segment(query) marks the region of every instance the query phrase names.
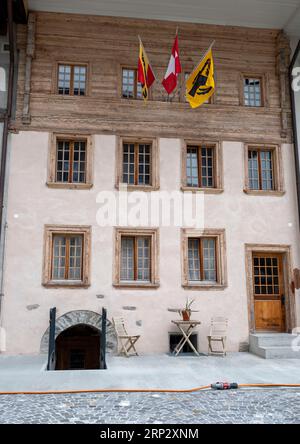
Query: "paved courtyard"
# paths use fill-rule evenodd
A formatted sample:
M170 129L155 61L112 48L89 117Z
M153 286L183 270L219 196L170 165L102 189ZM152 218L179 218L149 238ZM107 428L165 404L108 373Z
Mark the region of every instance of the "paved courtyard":
M14 356L0 355L0 392L21 391L82 390L113 389L190 389L220 381L243 383L255 383L300 384L300 359L263 359L249 353L230 353L224 358L217 356L189 356L175 357L164 354L158 355L149 355L127 358L116 356L108 356L107 362L108 370L45 371L47 357L42 355L18 355Z
M241 389L233 391L204 391L185 394L163 393L108 393L32 395L0 395L0 423L52 423L67 423L110 424L114 423L125 424L170 424L237 423L292 423L300 424L300 390L296 389Z

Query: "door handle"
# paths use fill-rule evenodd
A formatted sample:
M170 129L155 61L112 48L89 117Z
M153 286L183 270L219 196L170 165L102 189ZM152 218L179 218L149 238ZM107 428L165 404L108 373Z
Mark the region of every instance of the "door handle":
M281 295L281 304L284 305L285 303L285 295Z

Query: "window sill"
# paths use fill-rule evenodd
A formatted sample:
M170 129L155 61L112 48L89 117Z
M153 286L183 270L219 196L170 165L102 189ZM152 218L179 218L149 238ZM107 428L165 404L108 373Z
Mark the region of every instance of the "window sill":
M253 190L245 188L244 190L243 190L245 194L259 196L283 196L285 193L285 191L281 190Z
M87 183L69 183L51 182L46 182L46 184L49 188L64 189L89 189L93 187L93 184Z
M42 285L47 288L88 288L90 285L90 283L81 281L47 281L49 282L44 282Z
M54 92L53 95L58 98L61 98L63 100L68 100L81 98L82 99L88 98L90 97L87 93L83 95L65 94L59 94L58 92Z
M131 192L132 191L141 191L148 192L160 190L158 185L148 185L150 186L144 185L127 185L127 191ZM118 190L123 189L125 189L126 185L127 184L120 183L122 184L116 185L116 187Z
M193 290L224 290L226 287L227 289L227 284L217 284L212 283L210 284L206 284L198 282L193 283L187 282L189 283L182 284L182 286L184 289Z
M140 282L119 282L117 283L113 283L113 286L117 288L125 289L128 288L147 289L154 289L159 287L160 285L159 283L155 283L147 282L146 283Z
M183 192L188 191L196 193L197 192L202 192L206 194L220 194L224 192L224 189L220 188L202 188L185 186L181 186L181 189Z

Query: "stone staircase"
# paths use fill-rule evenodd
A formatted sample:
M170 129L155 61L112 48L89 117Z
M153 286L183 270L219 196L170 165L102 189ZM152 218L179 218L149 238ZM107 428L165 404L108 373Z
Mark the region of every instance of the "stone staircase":
M300 335L296 335L285 333L254 333L250 334L249 341L249 351L254 354L266 359L300 359Z

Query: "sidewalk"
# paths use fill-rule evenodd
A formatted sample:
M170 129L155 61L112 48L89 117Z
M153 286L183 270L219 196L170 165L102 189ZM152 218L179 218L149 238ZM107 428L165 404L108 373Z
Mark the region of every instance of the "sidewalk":
M226 358L207 356L182 356L176 357L165 354L155 355L149 355L127 358L111 356L107 358L108 370L62 371L45 371L47 357L43 355L34 356L22 355L16 356L0 355L0 391L36 391L69 390L128 389L190 389L220 381L225 381L241 383L255 383L300 384L300 360L295 359L279 360L266 360L248 353L229 353Z

